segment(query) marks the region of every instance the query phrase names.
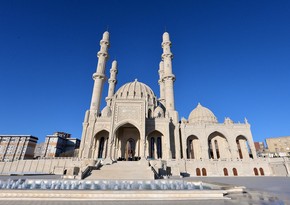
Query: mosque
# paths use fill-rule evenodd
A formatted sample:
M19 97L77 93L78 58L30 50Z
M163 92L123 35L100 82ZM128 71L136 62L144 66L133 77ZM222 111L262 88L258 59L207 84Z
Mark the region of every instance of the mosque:
M240 175L269 175L270 171L268 163L257 158L250 126L246 119L244 123L235 123L229 118L225 118L224 122L219 123L212 111L198 103L186 119L179 120L177 109L175 109L174 88L175 75L173 73L172 63L173 55L171 51L171 43L169 34L165 32L162 37L162 46L163 52L158 72L159 80L160 94L158 98L153 90L147 85L137 80L125 84L115 91L118 71L117 62L113 60L110 72L109 85L106 99L106 106L102 109L100 108L101 96L106 79L105 74L106 63L108 59L109 34L106 30L100 43L101 48L97 55L98 61L96 72L93 74L94 84L90 108L85 114L79 157L85 159L101 159L104 165L110 165L123 162L137 163L137 161L149 161L158 171L162 166L170 167L170 174L178 174L184 172L194 176L209 175L215 176Z
M158 72L159 80L160 94L158 98L151 88L145 84L136 80L123 85L115 92L118 70L116 61L112 62L108 81L109 85L106 98L106 106L101 109L100 104L102 98L103 88L106 81L105 71L108 58L109 38L109 32L105 31L100 42L101 50L97 53L98 61L96 71L93 75L94 84L90 107L85 114L82 131L81 143L77 157L65 158L58 157L8 161L0 161L0 175L25 174L47 174L60 175L64 178L83 179L153 179L173 177L198 176L290 176L290 158L257 158L249 122L245 119L244 123L235 123L229 118L225 118L224 122L219 122L211 110L199 104L192 110L187 119L183 118L180 120L176 108L175 110L174 87L175 76L173 73L170 35L166 31L162 37L162 46L163 52Z

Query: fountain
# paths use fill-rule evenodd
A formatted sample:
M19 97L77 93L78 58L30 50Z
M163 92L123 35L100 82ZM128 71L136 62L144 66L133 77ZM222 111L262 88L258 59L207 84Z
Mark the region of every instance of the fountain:
M9 179L0 181L0 200L4 199L29 200L33 199L52 200L178 200L207 199L226 199L225 195L226 191L219 188L216 185L199 182L180 180L55 180L19 179L15 180Z

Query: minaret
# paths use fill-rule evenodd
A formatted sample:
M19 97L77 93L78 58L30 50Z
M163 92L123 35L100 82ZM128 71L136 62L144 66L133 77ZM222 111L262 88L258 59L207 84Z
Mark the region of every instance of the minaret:
M159 101L164 107L165 105L165 96L164 83L163 79L164 75L164 64L162 60L159 65L159 69L158 74L159 72L159 78L158 82L160 87L160 96Z
M108 96L106 98L107 106L110 106L111 104L112 98L114 94L115 90L115 88L117 81L116 77L118 72L117 69L117 62L115 59L112 63L112 66L110 70L110 77L108 81L109 85L108 92Z
M174 95L173 84L175 80L175 77L172 72L172 62L173 54L172 54L170 49L171 45L171 41L170 40L169 35L166 31L163 35L163 39L162 46L163 50L162 59L164 63L164 74L163 78L165 90L165 96L166 110L169 111L173 111L175 110L174 99Z
M109 38L109 32L107 31L105 32L104 32L102 40L100 42L100 46L101 46L100 50L97 54L98 59L98 63L96 71L97 72L93 74L94 84L93 92L91 102L90 110L93 111L97 114L101 113L100 112L100 108L101 96L105 79L105 70L106 62L108 58Z

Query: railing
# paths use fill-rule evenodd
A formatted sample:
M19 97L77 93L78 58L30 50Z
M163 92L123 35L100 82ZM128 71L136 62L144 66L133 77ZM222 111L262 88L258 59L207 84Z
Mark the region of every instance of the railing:
M154 178L157 179L161 179L162 178L158 173L153 166L151 166L151 170L152 170L154 174Z
M96 166L89 166L83 171L81 175L81 179L83 179L87 176L94 170L95 170L99 169L102 165L101 160L98 160L95 165Z

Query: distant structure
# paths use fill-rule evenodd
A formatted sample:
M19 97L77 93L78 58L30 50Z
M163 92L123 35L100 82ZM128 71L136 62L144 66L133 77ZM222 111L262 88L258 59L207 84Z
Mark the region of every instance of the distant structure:
M52 135L47 135L45 139L45 142L43 143L41 148L37 148L42 150L41 151L40 157L58 157L62 154L68 152L72 152L76 149L78 149L80 144L80 140L76 138L71 138L71 134L70 134L63 132L56 132Z
M34 150L38 140L38 138L31 135L0 135L0 161L6 161L4 162L11 161L25 159L33 159L34 155Z
M42 155L42 150L44 143L43 141L42 143L40 143L36 144L34 152L34 158L37 159L41 157Z
M284 137L266 138L266 142L268 147L269 154L270 154L274 157L281 157L290 156L290 136L284 136Z
M264 144L264 142L254 142L255 147L256 151L258 157L264 157L268 156L267 154L267 150Z

